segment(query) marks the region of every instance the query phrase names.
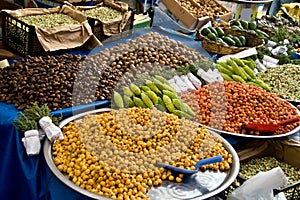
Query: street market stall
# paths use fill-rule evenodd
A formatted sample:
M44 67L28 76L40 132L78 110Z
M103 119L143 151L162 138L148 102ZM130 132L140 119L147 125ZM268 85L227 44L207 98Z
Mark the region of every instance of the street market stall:
M68 3L55 8L27 8L14 11L5 9L1 12L4 46L13 52L15 58L6 61L6 66L0 68L0 119L1 199L211 199L243 199L265 197L269 199L278 198L299 199L299 148L300 144L299 73L298 47L300 42L299 17L294 10L300 9L300 4L284 5L277 16L265 15L258 19L247 20L238 18L219 1L175 1L151 2L149 10L139 16L150 15L152 27L133 29L137 13L124 2L104 1L96 5L79 6ZM52 14L64 14L71 18L58 21L60 17ZM95 14L95 10L105 13L105 19ZM266 177L273 180L268 184L262 184ZM42 20L44 16L50 16L51 20ZM21 33L25 35L19 39L15 36ZM171 8L170 2L177 6ZM214 12L210 12L212 4ZM266 167L258 167L263 163Z

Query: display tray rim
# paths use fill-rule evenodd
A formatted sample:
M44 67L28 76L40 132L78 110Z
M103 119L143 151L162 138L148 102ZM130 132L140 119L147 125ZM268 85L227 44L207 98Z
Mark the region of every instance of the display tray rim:
M239 159L237 153L230 143L217 133L210 130L211 133L216 136L222 140L224 146L228 152L232 154L233 163L229 172L226 172L226 176L225 180L221 183L219 187L203 195L197 197L193 197L193 199L206 199L216 195L227 189L235 180L238 174L240 166ZM95 199L110 199L110 198L93 193L80 187L76 185L70 180L62 173L58 169L54 163L52 156L52 151L51 151L53 143L46 139L43 147L44 155L47 164L50 169L55 176L66 185L72 189L88 197ZM67 118L60 122L59 127L61 128L70 122L83 117L86 115L97 114L97 113L106 112L113 110L109 108L102 108L94 110L85 112ZM225 173L224 171L219 173ZM189 197L186 198L190 199ZM200 173L202 172L197 172Z

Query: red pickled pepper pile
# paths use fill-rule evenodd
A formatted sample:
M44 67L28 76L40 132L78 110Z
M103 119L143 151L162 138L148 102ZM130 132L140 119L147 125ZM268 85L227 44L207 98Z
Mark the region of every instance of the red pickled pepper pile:
M259 87L247 84L236 82L231 82L226 81L222 82L215 82L204 86L197 90L184 92L180 94L182 100L188 104L198 115L193 119L202 124L221 130L243 134L249 133L241 127L245 124L253 123L268 124L276 124L284 120L294 118L298 116L297 109L293 107L290 103L285 100L281 99L274 94L272 94ZM274 133L274 135L285 133L292 130L300 124L297 122L289 125L283 126ZM256 131L250 131L249 134L259 135L260 133Z

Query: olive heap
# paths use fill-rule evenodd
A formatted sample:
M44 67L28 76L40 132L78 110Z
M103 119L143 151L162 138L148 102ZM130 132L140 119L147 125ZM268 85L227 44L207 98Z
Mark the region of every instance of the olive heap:
M102 51L88 57L84 56L65 54L61 56L45 56L35 57L29 56L12 64L6 68L0 69L0 101L13 104L20 110L28 108L32 103L36 102L40 105L47 104L51 111L78 105L90 103L96 100L100 100L111 99L112 91L120 79L125 73L131 78L130 81L134 80L135 76L129 76L130 73L139 73L144 72L148 69L159 71L164 71L166 67L175 69L175 66L184 65L197 60L206 58L194 49L186 47L183 43L169 39L155 32L151 32L123 44L119 44L111 48Z
M218 1L210 0L195 0L193 4L192 1L188 0L179 0L177 1L179 5L187 10L196 18L201 18L207 16L208 16L212 19L215 19L224 14L225 14L229 12L227 11L220 6L217 2Z
M72 92L73 84L76 78L79 63L86 58L83 56L66 54L62 56L45 56L35 57L29 56L19 61L15 62L8 67L0 69L0 101L3 101L9 104L14 104L16 108L22 110L28 108L32 103L37 102L41 105L46 103L51 110L56 110L72 106Z
M54 28L60 26L64 26L77 24L79 25L80 23L76 20L74 19L70 16L66 14L60 13L47 13L49 14L34 15L19 17L19 19L27 24L34 26L36 26L42 29L47 29Z
M225 171L229 170L233 161L232 156L225 148L220 138L212 134L204 127L200 127L192 122L164 112L155 109L133 108L126 109L114 110L94 115L87 115L79 121L73 121L63 127L64 140L55 142L53 146L52 153L54 162L58 169L70 179L75 184L82 188L94 193L115 199L149 199L146 194L150 187L161 185L164 180L180 182L183 180L184 176L156 166L157 163L168 163L180 167L188 169L194 169L194 165L198 160L218 155L222 155L223 161L219 163L211 164L202 167L202 170L210 169L215 170Z
M90 9L82 10L83 13L88 17L93 18L101 20L99 21L107 22L113 19L115 19L121 17L122 17L123 13L117 10L110 7L104 6L99 6L101 7L97 7Z
M165 66L175 69L177 66L184 65L200 60L208 59L194 49L186 47L184 43L169 39L167 36L161 35L155 32L151 32L122 44L118 44L112 48L106 49L88 57L82 64L81 69L78 74L78 83L75 88L74 93L76 99L72 99L76 102L87 101L88 96L95 96L95 98L100 100L111 99L111 96L116 85L122 76L126 73L133 73L131 81L135 79L135 73L149 71L164 71ZM94 88L90 86L97 85L96 93Z
M181 93L180 96L184 102L186 102L197 114L194 120L200 123L217 129L240 134L244 134L261 135L262 133L255 131L246 131L243 127L244 124L254 123L267 124L277 124L282 121L299 117L299 115L296 108L292 107L289 102L278 97L274 94L272 94L259 87L243 83L223 81L225 82L215 82L204 86L198 90ZM276 135L286 133L292 130L298 126L300 122L296 122L291 124L280 127L277 131L272 134Z
M284 64L286 65L282 65L275 67L269 68L266 70L257 74L258 77L264 81L270 86L271 90L271 92L277 94L278 96L286 99L300 101L300 89L299 91L300 83L300 67L299 65L289 64Z

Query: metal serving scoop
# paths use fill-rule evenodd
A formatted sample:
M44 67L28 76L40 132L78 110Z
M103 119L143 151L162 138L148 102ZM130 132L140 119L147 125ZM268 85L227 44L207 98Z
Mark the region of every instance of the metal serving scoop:
M282 126L290 124L296 122L300 120L300 117L295 117L297 118L294 118L282 121L280 123L276 124L267 124L251 123L243 126L244 129L251 131L257 131L265 133L272 133L276 131Z
M195 170L190 170L181 168L166 164L162 164L162 163L157 164L158 167L163 167L163 168L171 170L179 173L188 174L193 174L199 171L199 167L208 164L212 164L217 162L221 162L223 161L222 156L213 156L215 157L206 158L198 161L195 165Z

